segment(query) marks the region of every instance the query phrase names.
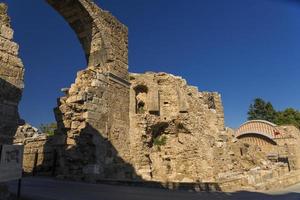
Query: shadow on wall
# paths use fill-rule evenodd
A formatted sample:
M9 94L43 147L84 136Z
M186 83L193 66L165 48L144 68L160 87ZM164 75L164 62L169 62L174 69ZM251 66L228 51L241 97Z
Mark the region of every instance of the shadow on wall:
M90 125L88 123L86 127L74 138L77 143L73 146L68 146L66 145L61 148L60 163L63 168L59 168L62 173L65 174L75 177L77 176L82 177L83 173L87 178L110 179L118 179L129 180L133 179L137 180L141 180L141 177L137 175L133 166L128 163L121 158L118 154L118 152L108 139L102 137L100 133Z
M0 145L5 144L11 144L13 143L13 139L17 129L20 121L19 117L18 108L18 104L21 98L22 90L9 82L2 78L0 78ZM6 184L0 183L0 199L4 199L8 196L10 196L8 192ZM0 76L4 77L5 70L1 65L0 68Z
M98 183L103 183L117 185L138 186L156 188L163 188L181 190L204 191L221 191L221 189L217 183L180 183L168 182L164 183L153 181L147 181L137 174L134 167L119 156L118 152L108 139L104 138L95 128L88 124L87 125L75 138L75 145L67 145L66 135L62 134L58 134L53 137L49 137L44 146L43 157L43 161L35 168L35 174L40 175L45 175L57 177L75 181L82 181ZM67 133L68 129L63 126L62 119L57 119L58 123L59 133Z
M120 157L118 152L107 138L103 137L93 126L86 122L85 127L78 132L74 132L65 126L63 116L69 115L78 115L82 114L81 105L70 108L73 112L63 114L57 109L55 109L58 126L57 134L53 137L49 137L44 145L41 156L34 161L37 165L34 170L37 173L41 172L78 180L87 179L109 179L136 180L141 180L141 177L137 175L134 168ZM107 48L111 45L105 45L111 38L106 38L109 34L105 34L108 27L106 20L112 20L112 23L119 24L112 18L108 18L104 11L103 14L103 30L99 31L97 26L102 20L95 21L94 17L89 12L86 7L96 8L95 13L97 13L96 6L88 1L74 1L46 0L69 24L75 32L81 42L87 58L88 66L102 66L109 61L107 57ZM67 134L73 135L68 137ZM123 31L123 26L120 26Z
M118 154L118 152L108 139L103 137L99 132L88 123L86 121L86 126L79 132L75 134L71 144L68 140L67 133L71 131L64 126L62 113L57 108L55 111L58 125L58 129L56 135L48 138L44 146L42 162L34 169L38 173L52 175L73 180L94 181L102 179L111 179L134 180L142 180L140 176L136 174L136 172L133 166L122 159Z
M12 144L13 142L13 138L19 125L20 121L18 110L18 104L21 99L22 91L21 89L10 83L2 78L0 78L0 144ZM1 73L0 76L2 76Z

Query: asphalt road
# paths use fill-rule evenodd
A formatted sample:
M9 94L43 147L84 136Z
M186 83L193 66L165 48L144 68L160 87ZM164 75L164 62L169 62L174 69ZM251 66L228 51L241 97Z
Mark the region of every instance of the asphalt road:
M242 191L234 193L224 193L218 192L204 193L199 193L184 191L172 191L160 189L136 187L118 186L95 184L91 184L75 182L61 181L43 178L24 178L22 184L22 198L34 200L300 200L300 184L291 187L281 191L272 192L268 194L264 193ZM17 184L15 181L10 184L10 190L15 193Z

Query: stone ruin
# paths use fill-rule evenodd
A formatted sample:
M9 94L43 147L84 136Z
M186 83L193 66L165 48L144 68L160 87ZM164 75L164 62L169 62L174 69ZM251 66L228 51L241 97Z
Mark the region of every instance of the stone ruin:
M1 143L12 143L13 137L15 134L20 120L18 112L18 105L21 99L22 94L22 90L24 87L23 79L24 75L24 68L21 60L18 56L19 46L13 40L13 31L10 25L10 19L7 14L7 6L4 4L0 4L0 61L1 65L0 70L0 139Z
M13 138L16 132L20 120L18 112L18 105L21 99L22 91L24 84L23 85L24 68L21 60L18 55L19 46L13 40L13 31L10 25L10 19L7 14L7 5L0 3L0 144L10 144L13 142ZM8 199L12 197L8 191L7 186L0 183L0 199Z
M176 181L191 182L201 180L211 180L214 175L215 170L213 168L215 159L212 146L216 139L220 134L225 132L223 108L221 100L221 96L217 93L199 92L196 87L188 86L185 80L179 77L164 73L150 73L143 74L130 74L131 89L130 92L130 149L132 152L132 163L137 173L145 180L170 181Z
M288 173L288 166L283 163L272 163L263 154L255 153L257 149L237 140L234 135L234 131L225 127L221 95L214 92L201 92L195 87L189 86L183 78L169 74L149 72L142 74L128 73L128 29L108 12L103 10L90 0L46 0L65 19L76 33L86 55L87 65L86 69L78 72L75 82L68 88L62 89L65 95L58 99L58 105L54 110L58 127L55 136L49 137L19 119L18 104L22 96L24 69L22 62L18 55L18 46L13 40L13 32L7 12L7 8L4 4L0 4L0 75L1 79L0 102L0 143L5 144L14 142L25 145L24 164L24 171L29 173L33 170L34 154L38 154L38 166L41 171L50 171L53 163L52 153L57 152L58 160L55 166L57 170L55 174L61 177L79 180L104 179L154 181L161 182L217 182L221 184L222 181L235 180L234 185L244 186L255 185L254 177L264 177L267 173L271 177L278 177Z

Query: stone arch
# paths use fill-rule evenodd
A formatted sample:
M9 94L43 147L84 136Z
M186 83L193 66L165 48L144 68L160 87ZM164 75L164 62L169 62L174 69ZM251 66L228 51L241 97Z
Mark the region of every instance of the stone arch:
M91 0L46 0L67 22L76 34L86 55L87 65L86 69L78 72L75 82L71 87L65 90L65 96L59 99L57 108L55 108L55 115L58 126L56 137L63 145L60 155L61 170L66 174L78 175L87 174L97 174L101 176L108 175L107 169L117 169L121 167L116 154L105 154L100 152L114 152L117 150L119 156L125 161L129 161L128 145L129 119L129 86L130 86L128 74L128 28L120 22L108 12L101 9ZM110 159L116 161L106 165L102 162L106 159ZM127 169L124 162L121 162L122 166Z
M80 0L75 0L69 1L65 0L61 1L57 0L46 0L69 24L76 34L82 46L85 53L87 62L89 66L92 65L96 65L105 62L106 54L105 48L102 42L101 36L95 36L98 31L92 16L89 11L92 10L89 5ZM94 63L93 58L96 53L91 49L96 49L101 52L102 52L101 59L99 59L98 63Z
M127 48L128 42L128 32L127 28L108 12L103 10L90 0L46 0L67 22L75 32L82 46L86 56L87 63L89 67L95 67L99 66L103 67L109 63L106 70L111 72L119 77L127 79L128 71L128 52Z

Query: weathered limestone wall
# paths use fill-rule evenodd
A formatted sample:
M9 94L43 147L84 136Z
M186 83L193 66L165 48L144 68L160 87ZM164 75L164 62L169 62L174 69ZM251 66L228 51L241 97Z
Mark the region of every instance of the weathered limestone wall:
M22 90L24 86L23 82L24 70L22 62L18 55L19 46L13 40L13 31L10 25L10 19L7 14L7 6L1 2L0 7L0 144L12 143L13 137L17 128L19 122L18 105L22 94Z
M14 135L18 126L19 121L18 104L21 98L23 86L23 82L24 70L22 62L19 58L18 55L19 46L13 40L13 35L14 33L10 25L10 19L7 13L7 7L4 3L0 3L0 144L12 144ZM7 199L11 199L11 195L8 191L6 186L0 183L0 199L6 200Z
M214 110L215 110L215 114L214 112L213 115L216 115L216 121L210 121L210 123L215 123L214 125L218 127L219 127L219 131L224 131L224 127L223 129L225 123L224 120L224 111L222 103L221 95L219 93L215 92L202 92L203 94L205 104L207 105L209 109ZM213 124L210 125L213 126Z
M58 135L61 139L60 143L63 149L61 163L63 173L69 175L97 175L100 177L118 177L131 176L133 169L128 169L126 161L129 161L129 142L128 138L129 128L129 92L128 71L128 29L109 13L101 9L91 1L83 0L78 0L71 3L67 1L49 0L48 2L62 15L74 30L78 36L86 53L88 65L87 69L79 72L74 84L68 89L63 90L67 95L58 100L58 106L55 110L56 118L58 122ZM119 174L114 171L124 168Z
M278 152L283 156L287 157L289 160L290 167L294 170L299 170L300 168L300 151L299 147L300 141L300 130L294 126L292 125L286 125L282 126L279 126L279 129L288 134L286 136L285 138L276 140L276 141L281 148L279 149L282 151Z
M185 182L196 181L210 181L214 179L215 175L214 165L217 158L213 155L215 151L214 146L217 139L225 130L223 109L220 96L218 93L199 92L196 87L188 86L185 80L179 77L164 73L147 73L145 74L131 74L130 78L131 82L130 117L131 121L130 128L130 147L132 154L132 163L135 167L137 174L141 176L146 180L171 181L181 181Z
M218 183L222 191L227 192L239 191L244 190L261 190L259 191L268 190L281 189L291 185L299 182L299 171L294 171L296 172L289 173L287 166L273 166L268 169L259 169L257 168L243 173L237 174L231 179L227 179Z
M45 133L41 133L38 129L28 124L23 125L19 126L17 130L15 135L14 144L19 144L24 145L23 168L24 172L30 174L35 172L41 175L50 175L53 169L54 165L54 160L56 155L54 155L55 151L53 143L53 137L48 137Z
M197 88L187 85L186 81L180 77L164 73L154 73L151 72L143 74L131 74L130 79L131 83L130 98L130 146L132 158L132 163L138 175L145 180L153 180L165 182L216 182L233 179L237 177L247 181L250 185L251 180L255 179L255 174L276 174L277 171L287 173L288 169L288 165L283 163L273 163L267 159L267 156L261 151L259 147L249 145L235 139L233 130L224 127L224 115L221 97L218 93L203 92L199 92Z

